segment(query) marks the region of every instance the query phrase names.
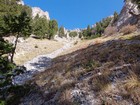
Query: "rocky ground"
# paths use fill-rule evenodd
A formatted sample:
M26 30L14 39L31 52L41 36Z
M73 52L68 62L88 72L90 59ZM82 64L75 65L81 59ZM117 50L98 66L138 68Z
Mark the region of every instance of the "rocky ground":
M26 71L25 73L18 76L14 77L13 82L13 84L16 84L21 85L26 83L26 81L31 80L33 76L34 75L40 72L42 72L48 68L50 68L52 65L52 59L56 58L57 56L66 50L67 50L74 46L75 42L77 42L77 39L73 40L69 40L65 38L54 37L57 42L53 41L49 41L45 39L43 40L36 39L32 38L26 39L28 40L23 40L23 42L19 42L16 50L16 54L14 59L20 58L19 59L18 61L23 61L21 57L21 55L23 52L25 57L30 57L30 58L34 56L32 55L35 55L40 54L37 56L35 57L31 60L30 60L23 64L24 68L25 66L26 68L27 73ZM60 42L64 44L61 48L59 48L56 50L48 54L46 50L50 50L49 49L45 49L45 51L44 50L43 52L44 48L42 50L42 47L46 46L46 44L52 43L49 45L47 45L51 47L51 51L52 49L56 49L56 47L53 48L54 44L54 42L56 43L60 43ZM37 48L33 48L34 44L36 44ZM40 51L37 54L36 49ZM30 46L26 48L27 45L32 45ZM46 52L47 53L43 55L39 55L45 53ZM28 55L31 54L32 56ZM59 47L59 45L56 46ZM27 58L26 60L28 60Z
M40 55L25 63L23 66L26 67L27 72L25 72L25 73L15 77L13 81L14 84L22 85L23 84L28 80L31 80L33 75L34 75L39 72L41 72L45 70L50 67L51 67L52 63L52 59L58 56L59 54L73 46L73 44L74 43L70 42L66 44L61 48L60 48L53 52L49 54L44 55Z
M21 105L27 105L31 104L36 105L139 105L140 101L140 79L139 81L140 75L139 69L140 67L140 33L135 33L133 34L119 36L103 37L81 43L72 48L68 51L64 51L62 55L53 59L51 67L33 77L34 78L30 82L34 88L21 100Z

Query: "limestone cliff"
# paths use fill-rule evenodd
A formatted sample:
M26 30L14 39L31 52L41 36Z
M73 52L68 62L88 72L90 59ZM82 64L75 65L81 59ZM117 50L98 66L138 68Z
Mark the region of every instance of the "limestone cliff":
M32 9L32 15L33 19L36 15L37 16L38 13L39 17L44 17L48 20L50 20L49 14L46 10L45 13L41 8L37 7L31 7ZM16 3L20 5L25 5L23 0L20 0Z
M140 10L138 9L138 5L134 3L130 0L128 0L130 1L126 0L122 10L121 11L121 12L116 23L115 24L117 27L118 28L120 29L122 27L129 24L134 25L134 24L138 24L140 19Z
M32 7L32 16L34 19L35 15L36 17L38 13L39 17L44 17L48 19L49 20L50 20L49 13L47 11L45 12L38 7Z

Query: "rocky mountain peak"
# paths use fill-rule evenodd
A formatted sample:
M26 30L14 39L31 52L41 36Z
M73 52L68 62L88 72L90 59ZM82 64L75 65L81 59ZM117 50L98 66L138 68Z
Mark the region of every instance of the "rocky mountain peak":
M34 19L35 15L36 17L38 13L39 17L44 17L48 19L49 21L50 19L49 14L46 10L45 12L38 7L32 7L32 16Z

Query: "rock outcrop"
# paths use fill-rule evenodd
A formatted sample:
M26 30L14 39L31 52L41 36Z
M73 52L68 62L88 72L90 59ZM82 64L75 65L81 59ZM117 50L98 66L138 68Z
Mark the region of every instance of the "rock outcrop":
M19 0L17 3L17 4L22 5L24 5L24 1L23 0Z
M138 5L134 3L130 0L128 1L126 0L122 10L121 11L121 12L116 23L115 22L115 27L116 25L118 29L119 29L124 26L129 24L133 25L137 24L140 19L140 10L138 9Z
M38 17L44 17L48 20L50 20L49 14L46 10L45 12L38 7L32 7L32 16L33 18L38 15L40 16Z
M39 17L44 17L48 20L50 20L49 14L46 10L45 12L41 9L38 7L32 7L32 15L33 19L36 15L37 16L38 13ZM23 0L19 0L17 3L17 4L21 5L25 5Z

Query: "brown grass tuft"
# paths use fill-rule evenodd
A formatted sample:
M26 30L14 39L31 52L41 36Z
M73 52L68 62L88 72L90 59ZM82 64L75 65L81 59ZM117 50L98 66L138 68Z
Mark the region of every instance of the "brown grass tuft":
M117 33L117 28L115 27L110 27L112 26L108 27L107 27L104 32L105 35L108 36L113 35Z

